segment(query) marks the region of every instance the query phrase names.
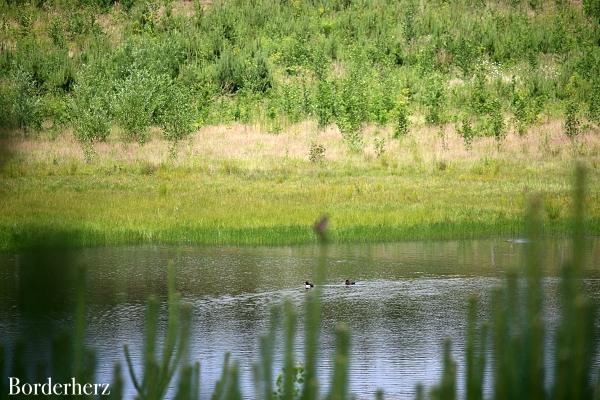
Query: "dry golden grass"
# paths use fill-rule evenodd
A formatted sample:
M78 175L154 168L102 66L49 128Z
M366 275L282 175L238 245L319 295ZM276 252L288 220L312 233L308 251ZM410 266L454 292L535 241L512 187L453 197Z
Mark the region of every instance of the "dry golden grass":
M478 161L484 158L526 162L565 161L571 160L574 154L597 162L600 155L600 136L597 131L590 131L580 136L575 146L563 135L561 121L553 120L531 129L526 135L509 134L499 148L492 137L475 138L471 151L466 149L462 139L451 124L440 127L419 127L412 129L409 135L396 140L392 136L392 128L368 126L363 131L364 148L361 153L352 152L345 143L338 129L333 125L320 130L314 121L307 121L292 125L280 134L267 133L260 126L236 124L204 127L179 145L176 164L183 165L200 160L209 161L229 160L257 168L287 161L299 162L308 161L309 149L313 142L325 146L325 162L341 163L350 161L354 163L368 163L376 161L375 138L385 138L384 160L389 163L401 165L416 163ZM13 155L26 162L54 162L62 160L84 160L81 146L68 131L56 139L39 138L35 139L14 138L5 140ZM126 164L144 161L154 164L166 162L169 158L169 143L159 138L159 133L156 129L151 135L151 140L142 146L136 143L121 143L116 132L112 140L94 145L98 162L122 163Z

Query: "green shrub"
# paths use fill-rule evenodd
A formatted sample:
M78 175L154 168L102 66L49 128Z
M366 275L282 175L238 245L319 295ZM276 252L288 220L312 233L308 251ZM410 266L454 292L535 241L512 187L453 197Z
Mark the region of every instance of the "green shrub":
M403 96L397 101L394 113L395 120L393 137L398 138L407 134L409 130L409 117L408 102L405 96Z
M446 120L444 115L446 103L446 95L445 84L440 77L436 75L432 75L427 79L424 90L423 102L427 107L425 118L426 122L431 125L435 125L443 123Z
M106 71L105 64L91 64L78 75L77 82L74 86L71 104L71 121L74 128L75 135L80 142L90 144L94 142L103 141L109 137L112 120L112 96L113 92L112 83ZM88 145L87 149L92 149Z
M39 90L32 74L22 70L17 70L14 75L13 79L16 84L12 98L12 112L17 126L25 131L37 130L41 129L43 118L41 100L39 94Z
M514 81L513 83L513 92L511 102L511 106L515 120L516 130L519 135L523 135L527 130L528 123L527 106L527 98L526 94L522 90L514 89Z
M502 107L500 102L498 99L494 99L490 105L490 122L492 133L496 141L498 148L499 148L506 135L506 129Z
M337 115L335 115L336 97L336 89L335 82L331 80L319 80L317 84L317 90L315 98L315 110L317 117L319 126L323 127L331 123Z
M383 137L375 137L374 140L374 145L375 153L377 158L381 158L384 154L386 150L385 145L385 138Z
M147 139L148 129L154 121L154 117L161 105L165 102L163 94L170 83L170 78L165 75L152 75L148 70L134 70L129 76L119 82L115 97L114 106L116 120L124 131L125 138L129 141L136 141L143 144Z
M246 70L243 87L258 93L264 93L273 86L273 75L272 77L271 67L267 58L259 49L253 56L246 61Z
M212 123L259 119L266 111L267 103L277 103L278 120L292 122L315 115L321 126L334 122L354 137L364 122L397 124L393 102L400 87L408 87L414 92L428 124L442 124L451 111L470 107L469 113L491 134L490 107L495 97L510 107L516 131L523 134L543 110L551 113L570 95L566 89L570 75L578 74L577 100L586 106L587 118L598 122L598 79L600 75L596 0L583 1L584 15L562 1L558 7L547 7L541 12L532 12L527 2L508 0L506 6L495 7L479 0L419 3L413 0L369 2L360 7L348 1L325 1L314 7L308 1L213 2L209 8L196 1L193 14L176 12L170 1L123 1L103 0L68 0L57 2L38 0L26 4L19 1L2 2L0 16L0 78L5 89L18 86L13 76L16 70L26 71L34 81L38 97L61 96L68 102L81 72L92 64L103 63L102 89L113 96L133 70L146 69L152 77L164 75L190 86L204 117ZM512 92L505 81L511 74L522 85ZM231 102L221 97L240 93L244 97ZM5 119L17 126L12 106ZM111 26L100 27L102 19L111 21ZM120 9L127 11L127 18L119 16ZM461 74L466 84L455 77Z
M452 51L454 64L458 66L462 72L464 77L468 76L472 73L473 69L478 57L478 50L476 44L472 42L469 38L459 38L453 45Z
M230 50L226 48L223 52L217 62L216 67L217 80L222 91L226 93L234 93L243 87L244 83L244 66L239 56L235 54Z
M173 84L167 91L164 105L159 116L160 126L163 132L163 136L173 144L172 150L174 150L177 143L186 137L197 128L197 111L191 95L188 89L178 84Z
M581 123L579 115L579 107L578 103L574 100L569 100L566 106L564 124L563 126L564 132L567 137L573 141L577 138L580 132L580 127Z
M65 48L67 45L65 34L64 35L65 28L61 19L59 18L54 18L50 24L48 29L48 33L54 44L56 46L60 48Z
M309 153L309 160L313 163L321 163L324 161L325 153L325 148L322 144L318 144L313 142L310 146Z
M600 124L600 78L598 78L593 82L588 99L588 105L587 116L589 120L595 122L596 124Z
M487 87L485 71L481 68L479 68L476 73L470 89L470 105L471 109L475 115L484 115L490 113L492 104L492 97Z
M583 0L582 5L583 3L583 7L585 14L593 19L595 23L600 24L600 1L598 0Z
M472 146L473 139L475 135L472 126L471 120L468 116L464 116L461 121L461 125L456 127L456 130L463 139L464 145L466 150L471 150Z
M86 104L76 104L73 111L74 117L75 135L79 141L90 143L100 141L104 141L108 138L110 131L110 118L106 109L105 103L97 96L86 101Z
M359 151L363 145L360 131L363 123L366 121L368 116L367 112L368 108L366 92L366 83L363 71L360 66L355 65L349 76L342 81L341 88L337 101L336 116L336 122L346 142L353 151Z

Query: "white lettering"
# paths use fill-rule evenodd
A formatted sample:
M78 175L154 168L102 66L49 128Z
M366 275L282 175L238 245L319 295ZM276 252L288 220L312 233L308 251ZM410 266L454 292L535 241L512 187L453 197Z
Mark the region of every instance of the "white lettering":
M89 391L87 390L92 388L92 385L89 383L85 383L83 387L83 391L85 395L90 395L93 393L91 392L87 392Z
M81 384L77 383L74 377L73 379L71 380L73 389L72 390L71 395L76 395L81 396Z
M62 390L62 386L64 386L60 383L55 383L52 387L52 391L54 395L61 395L63 394Z
M41 385L41 390L42 394L48 396L54 394L52 393L51 378L48 378L47 382Z
M31 395L31 394L33 390L32 385L28 383L24 383L21 387L21 392L22 390L23 395Z
M16 395L20 394L20 390L19 385L20 380L18 378L14 377L9 377L9 383L10 387L9 391L9 395ZM16 392L13 392L13 389L16 389Z
M110 395L110 385L108 384L102 384L103 388L101 395Z
M63 395L78 396L84 395L88 396L92 395L97 396L106 396L111 394L110 384L96 383L88 383L82 384L77 382L75 378L71 378L70 383L53 383L51 376L43 383L21 383L20 379L16 377L8 377L9 381L9 396L16 396L20 395L29 396L35 396L39 395L48 396L59 396Z

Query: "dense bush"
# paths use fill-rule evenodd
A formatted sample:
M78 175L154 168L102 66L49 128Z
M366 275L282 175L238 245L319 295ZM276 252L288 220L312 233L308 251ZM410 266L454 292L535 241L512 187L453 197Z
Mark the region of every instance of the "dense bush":
M152 75L146 70L134 70L130 75L119 82L117 92L115 96L114 106L116 119L124 131L126 140L134 140L142 143L146 142L148 129L155 121L155 116L163 105L165 103L164 94L170 83L170 78L165 75Z
M161 128L162 128L164 137L175 145L191 133L196 128L197 120L197 112L190 91L178 84L174 84L167 91L164 106L161 111L159 118Z
M303 0L292 2L222 0L207 6L167 1L76 0L60 2L3 2L0 23L0 60L1 102L9 106L1 122L7 128L37 129L45 118L64 124L63 113L44 105L74 103L89 116L102 114L108 127L116 124L122 127L127 140L144 140L147 127L159 124L153 88L166 79L182 83L203 119L209 123L261 121L267 115L267 124L279 132L284 124L315 117L321 126L336 123L352 147L360 143L360 130L365 123L404 125L405 114L397 104L397 96L404 87L409 91L410 110L431 125L441 124L468 109L475 124L489 135L504 131L493 115L496 99L519 133L523 133L544 113L554 114L568 96L569 77L577 75L577 99L589 121L599 121L600 56L597 0L585 0L582 5L563 1L549 8L539 1L501 1L497 4L480 1L418 3L412 0L370 2L359 5L343 1L320 2L318 6ZM75 87L94 85L95 96L111 98L106 109L92 112ZM134 71L145 71L145 78L135 77ZM84 75L87 70L97 71L95 76Z

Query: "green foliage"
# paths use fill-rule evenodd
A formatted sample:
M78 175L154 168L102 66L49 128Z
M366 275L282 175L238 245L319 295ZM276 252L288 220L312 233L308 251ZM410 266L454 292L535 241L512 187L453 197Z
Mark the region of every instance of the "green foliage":
M469 76L472 72L479 56L479 52L477 46L469 39L458 39L454 44L452 51L453 56L455 64L459 67L462 72L464 77Z
M374 143L375 153L377 157L377 158L381 158L384 154L386 149L385 148L385 138L383 137L377 137L374 139Z
M585 13L587 16L592 18L596 23L600 24L600 1L598 0L583 0L582 5L583 3L583 9Z
M282 400L286 399L295 400L300 400L301 390L305 379L304 374L304 368L302 364L299 364L291 369L291 373L289 373L287 369L284 369L282 373L277 376L275 390L273 394L274 399ZM286 392L284 386L284 376L288 376L291 377L292 386L293 388L290 392ZM285 394L290 393L292 394Z
M35 97L20 109L38 109L35 100L50 94L68 104L84 70L101 63L104 73L99 77L98 96L116 96L132 71L145 70L152 81L167 77L186 84L195 103L209 123L256 122L275 108L274 131L282 130L283 124L315 116L321 127L336 122L353 148L361 148L359 131L363 123L397 124L394 100L400 87L408 87L416 96L413 112L422 113L429 125L441 124L468 104L473 115L484 118L483 128L491 135L489 116L492 99L511 105L517 132L524 133L541 112L552 113L566 96L565 83L574 72L581 76L577 100L588 105L589 120L597 121L599 69L597 0L584 0L583 7L586 17L565 1L537 13L543 3L511 2L499 7L480 1L418 3L413 0L371 2L359 8L345 1L324 2L317 7L304 0L276 4L269 0L247 3L224 1L205 6L196 1L191 13L178 13L172 4L153 1L77 0L57 3L44 1L6 3L0 38L0 75L5 89L20 87L18 70L25 71L35 83ZM127 140L143 140L148 110L132 101L141 116L125 116L125 105L108 109L109 125L122 125ZM13 105L2 119L6 127L19 128ZM516 91L507 90L506 76L512 76L523 85ZM51 122L60 117L41 109L40 114ZM14 104L13 96L4 89L2 102ZM32 130L37 124L37 113L32 114ZM467 79L476 71L474 80Z
M56 46L60 48L66 48L67 44L66 38L64 32L65 28L64 28L62 20L59 18L55 18L50 24L48 29L48 33L54 44Z
M266 93L273 85L273 78L270 64L267 58L262 51L256 51L254 55L246 61L246 73L244 85L248 89L258 93Z
M456 391L456 371L457 367L456 362L452 359L450 351L451 345L449 338L444 342L443 363L443 369L441 381L437 386L432 389L431 394L431 400L455 400L457 396Z
M108 138L110 131L110 107L109 102L105 95L97 92L91 87L83 83L75 86L72 107L72 112L75 130L75 134L78 140L85 143L90 143L100 141L104 141Z
M461 121L461 125L456 127L456 130L461 137L463 138L464 144L466 150L471 150L472 146L473 139L475 135L470 118L466 116L464 116Z
M470 400L483 400L483 391L484 377L486 362L487 338L487 325L477 326L477 302L475 298L471 298L469 301L467 320L466 344L465 353L465 384L466 398Z
M513 92L511 104L515 120L516 130L519 135L525 134L529 125L535 117L533 114L529 105L529 102L533 101L523 90L515 89L513 86Z
M147 139L148 129L154 121L154 117L158 113L165 101L163 94L167 91L170 79L165 75L154 75L146 70L133 70L131 74L122 80L119 85L115 96L114 107L114 112L116 120L124 131L126 140L144 143Z
M367 111L368 109L366 91L366 82L362 68L358 65L354 65L352 70L347 78L342 81L337 103L336 116L336 122L346 142L351 150L356 151L361 151L363 144L361 129L363 124L367 119L368 115Z
M404 96L397 102L394 112L394 118L395 120L393 137L396 138L407 135L409 131L409 117L408 102Z
M16 71L14 79L16 86L11 94L10 102L12 102L12 114L16 126L26 131L39 130L42 124L42 110L37 83L31 74L22 70Z
M315 112L317 116L319 126L323 127L333 122L336 115L335 113L336 101L336 90L335 83L330 80L320 80L317 84L317 92L315 98Z
M244 76L243 72L244 68L243 63L238 55L234 54L231 50L225 49L221 54L216 66L217 81L223 92L228 93L234 93L242 88L244 84Z
M324 161L325 153L325 148L322 144L318 144L313 142L310 146L309 153L309 160L313 163L320 163Z
M427 80L424 89L423 102L427 109L425 116L426 122L431 125L437 125L445 122L445 117L446 95L445 84L439 76L435 75L431 75Z
M504 118L502 107L498 99L492 101L490 105L490 118L491 130L494 137L499 148L506 134Z
M489 114L492 109L492 99L487 87L485 71L481 68L479 68L473 80L472 87L470 91L470 105L474 114L479 115Z
M575 100L569 100L566 106L564 125L563 127L565 135L570 139L574 141L578 136L580 132L580 125L581 123L579 115L579 106Z
M156 348L159 311L159 301L154 297L150 298L147 309L145 338L143 354L143 371L141 377L136 376L128 345L124 345L124 351L130 377L139 397L143 399L160 399L166 396L170 384L175 374L183 362L184 356L188 351L188 345L190 334L191 306L181 306L181 297L175 290L175 274L174 267L171 263L168 269L168 313L167 328L162 351L158 352ZM182 369L178 391L182 398L197 398L199 394L197 390L199 384L190 382L198 377L191 377L191 369ZM196 389L195 394L192 388Z
M178 84L173 84L167 91L164 105L160 112L159 121L164 137L175 145L180 141L186 137L196 129L197 123L197 113L191 95L187 89Z
M600 77L594 81L589 95L587 116L589 120L595 122L596 124L600 124Z

